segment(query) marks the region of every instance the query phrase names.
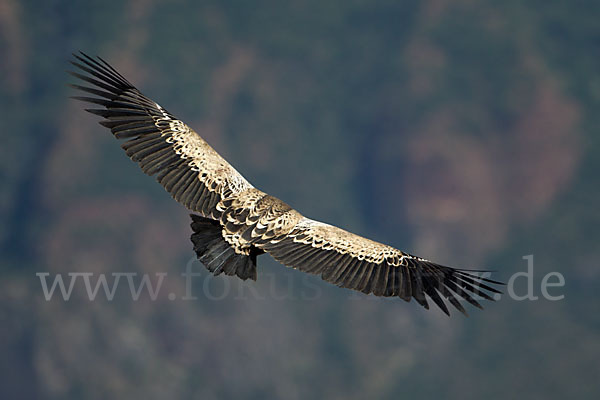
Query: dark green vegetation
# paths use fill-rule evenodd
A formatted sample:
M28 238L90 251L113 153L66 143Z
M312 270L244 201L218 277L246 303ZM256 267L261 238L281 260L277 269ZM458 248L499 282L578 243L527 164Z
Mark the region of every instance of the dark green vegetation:
M394 1L284 2L280 1L190 2L77 2L4 0L0 7L0 104L3 124L0 163L0 244L2 251L0 290L0 398L107 398L399 398L595 398L598 394L600 331L597 293L599 270L600 74L600 5L591 1ZM501 300L465 318L424 310L414 304L355 296L260 257L256 287L218 278L210 280L200 264L192 288L198 300L183 301L185 265L193 256L187 212L123 155L115 140L69 97L67 59L78 49L105 57L147 94L198 131L256 186L282 199L305 214L439 262L455 266L496 269L501 280L527 268L522 256L535 255L534 301ZM143 295L134 302L124 285L113 299L88 300L83 284L76 286L70 301L45 301L36 272L109 274L117 272L168 273L156 302ZM565 288L548 288L551 295L565 294L564 301L546 301L539 290L542 277L553 270L565 275ZM526 293L525 281L517 280L516 293ZM315 201L317 190L326 197Z

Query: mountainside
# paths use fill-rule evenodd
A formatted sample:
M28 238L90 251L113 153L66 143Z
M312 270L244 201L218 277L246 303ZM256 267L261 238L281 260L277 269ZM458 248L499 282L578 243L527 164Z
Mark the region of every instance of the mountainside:
M0 397L5 398L315 398L395 398L402 396L454 398L595 398L598 394L600 320L595 293L600 273L599 225L600 79L600 4L589 1L372 1L155 2L150 0L81 3L3 0L0 4L0 99L4 125L0 155L0 245L2 249L0 291ZM108 60L143 92L196 130L255 186L282 199L305 214L435 261L458 267L495 270L493 277L507 282L514 273L527 271L526 255L534 254L533 288L537 301L515 301L509 294L466 319L457 314L450 317L403 302L356 295L284 267L263 255L256 284L210 276L193 258L188 212L125 156L115 140L69 96L68 58L79 49ZM165 273L161 291L155 301L146 293L132 301L125 275L111 302L100 289L97 300L89 301L81 276L69 301L45 299L38 273L63 274L85 272L113 279L116 273L150 274L154 284ZM549 294L566 296L560 301L545 300L540 286L545 275L554 272L564 275L565 287L549 287ZM190 287L183 276L189 263L198 274ZM528 292L524 276L515 280L514 294ZM192 289L197 300L182 299Z

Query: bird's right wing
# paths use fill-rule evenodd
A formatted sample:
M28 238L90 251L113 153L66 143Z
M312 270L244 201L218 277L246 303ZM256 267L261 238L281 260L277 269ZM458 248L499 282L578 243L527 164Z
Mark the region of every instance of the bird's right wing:
M253 187L250 183L213 149L193 130L168 112L158 104L142 94L126 79L112 67L102 59L94 59L82 53L74 56L76 60L71 63L85 73L69 72L74 76L86 82L90 86L70 85L75 88L93 96L77 96L73 98L100 106L95 109L86 109L92 113L104 117L100 124L110 129L116 138L125 140L121 146L130 158L138 163L144 172L149 175L155 175L157 180L171 194L173 198L191 210L217 220L220 214L216 206L221 199Z
M339 286L360 291L367 294L372 293L377 296L399 297L406 301L414 299L425 308L429 308L426 295L443 311L449 315L449 310L442 299L444 298L458 310L466 315L466 311L459 302L460 298L481 309L478 299L495 300L490 294L501 293L489 285L502 283L475 275L472 271L456 269L440 265L357 235L337 227L302 217L286 235L278 235L276 229L265 223L255 228L250 237L254 237L254 245L268 253L281 263L308 273L317 274L323 279ZM275 227L279 217L271 225Z

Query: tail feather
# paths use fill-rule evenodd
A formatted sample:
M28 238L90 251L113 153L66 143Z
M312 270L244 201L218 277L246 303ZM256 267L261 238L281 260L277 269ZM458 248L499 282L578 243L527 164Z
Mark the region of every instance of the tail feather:
M222 237L222 228L218 221L191 214L192 220L191 227L194 232L191 237L195 252L198 258L210 272L212 272L215 276L224 273L231 276L235 275L244 280L249 279L256 280L256 254L252 253L248 256L235 253L234 249Z

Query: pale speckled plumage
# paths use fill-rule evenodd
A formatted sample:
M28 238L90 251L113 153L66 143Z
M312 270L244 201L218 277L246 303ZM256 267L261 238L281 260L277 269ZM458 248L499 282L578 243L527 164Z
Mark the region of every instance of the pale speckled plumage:
M180 120L174 120L167 113L163 111L163 117L155 117L155 125L161 130L161 137L164 137L166 142L172 144L175 153L185 160L189 160L189 165L192 170L200 172L198 177L209 189L217 192L221 195L225 195L229 193L237 193L253 187L248 181L214 150L202 137ZM157 104L161 111L165 110Z
M256 255L266 252L285 265L307 272L320 275L324 279L337 285L381 296L396 296L408 301L412 298L428 309L426 295L448 314L443 297L461 312L466 312L457 300L457 296L480 308L473 295L493 300L485 291L499 292L485 283L499 283L467 272L439 265L333 226L307 218L282 201L255 188L210 146L201 136L154 101L146 97L112 67L101 59L94 59L83 54L71 63L88 75L72 72L74 76L92 85L73 87L95 97L74 97L101 107L87 111L105 117L101 124L109 128L116 138L125 140L122 145L128 156L139 164L144 172L155 177L177 201L203 217L192 215L194 251L211 272L238 276L243 279L256 279Z
M303 218L296 225L289 235L293 238L294 242L308 244L314 247L326 249L332 249L342 253L346 253L359 259L378 264L386 260L392 265L407 265L406 260L408 259L427 260L407 254L390 246L363 237L344 230L334 226L307 218Z

